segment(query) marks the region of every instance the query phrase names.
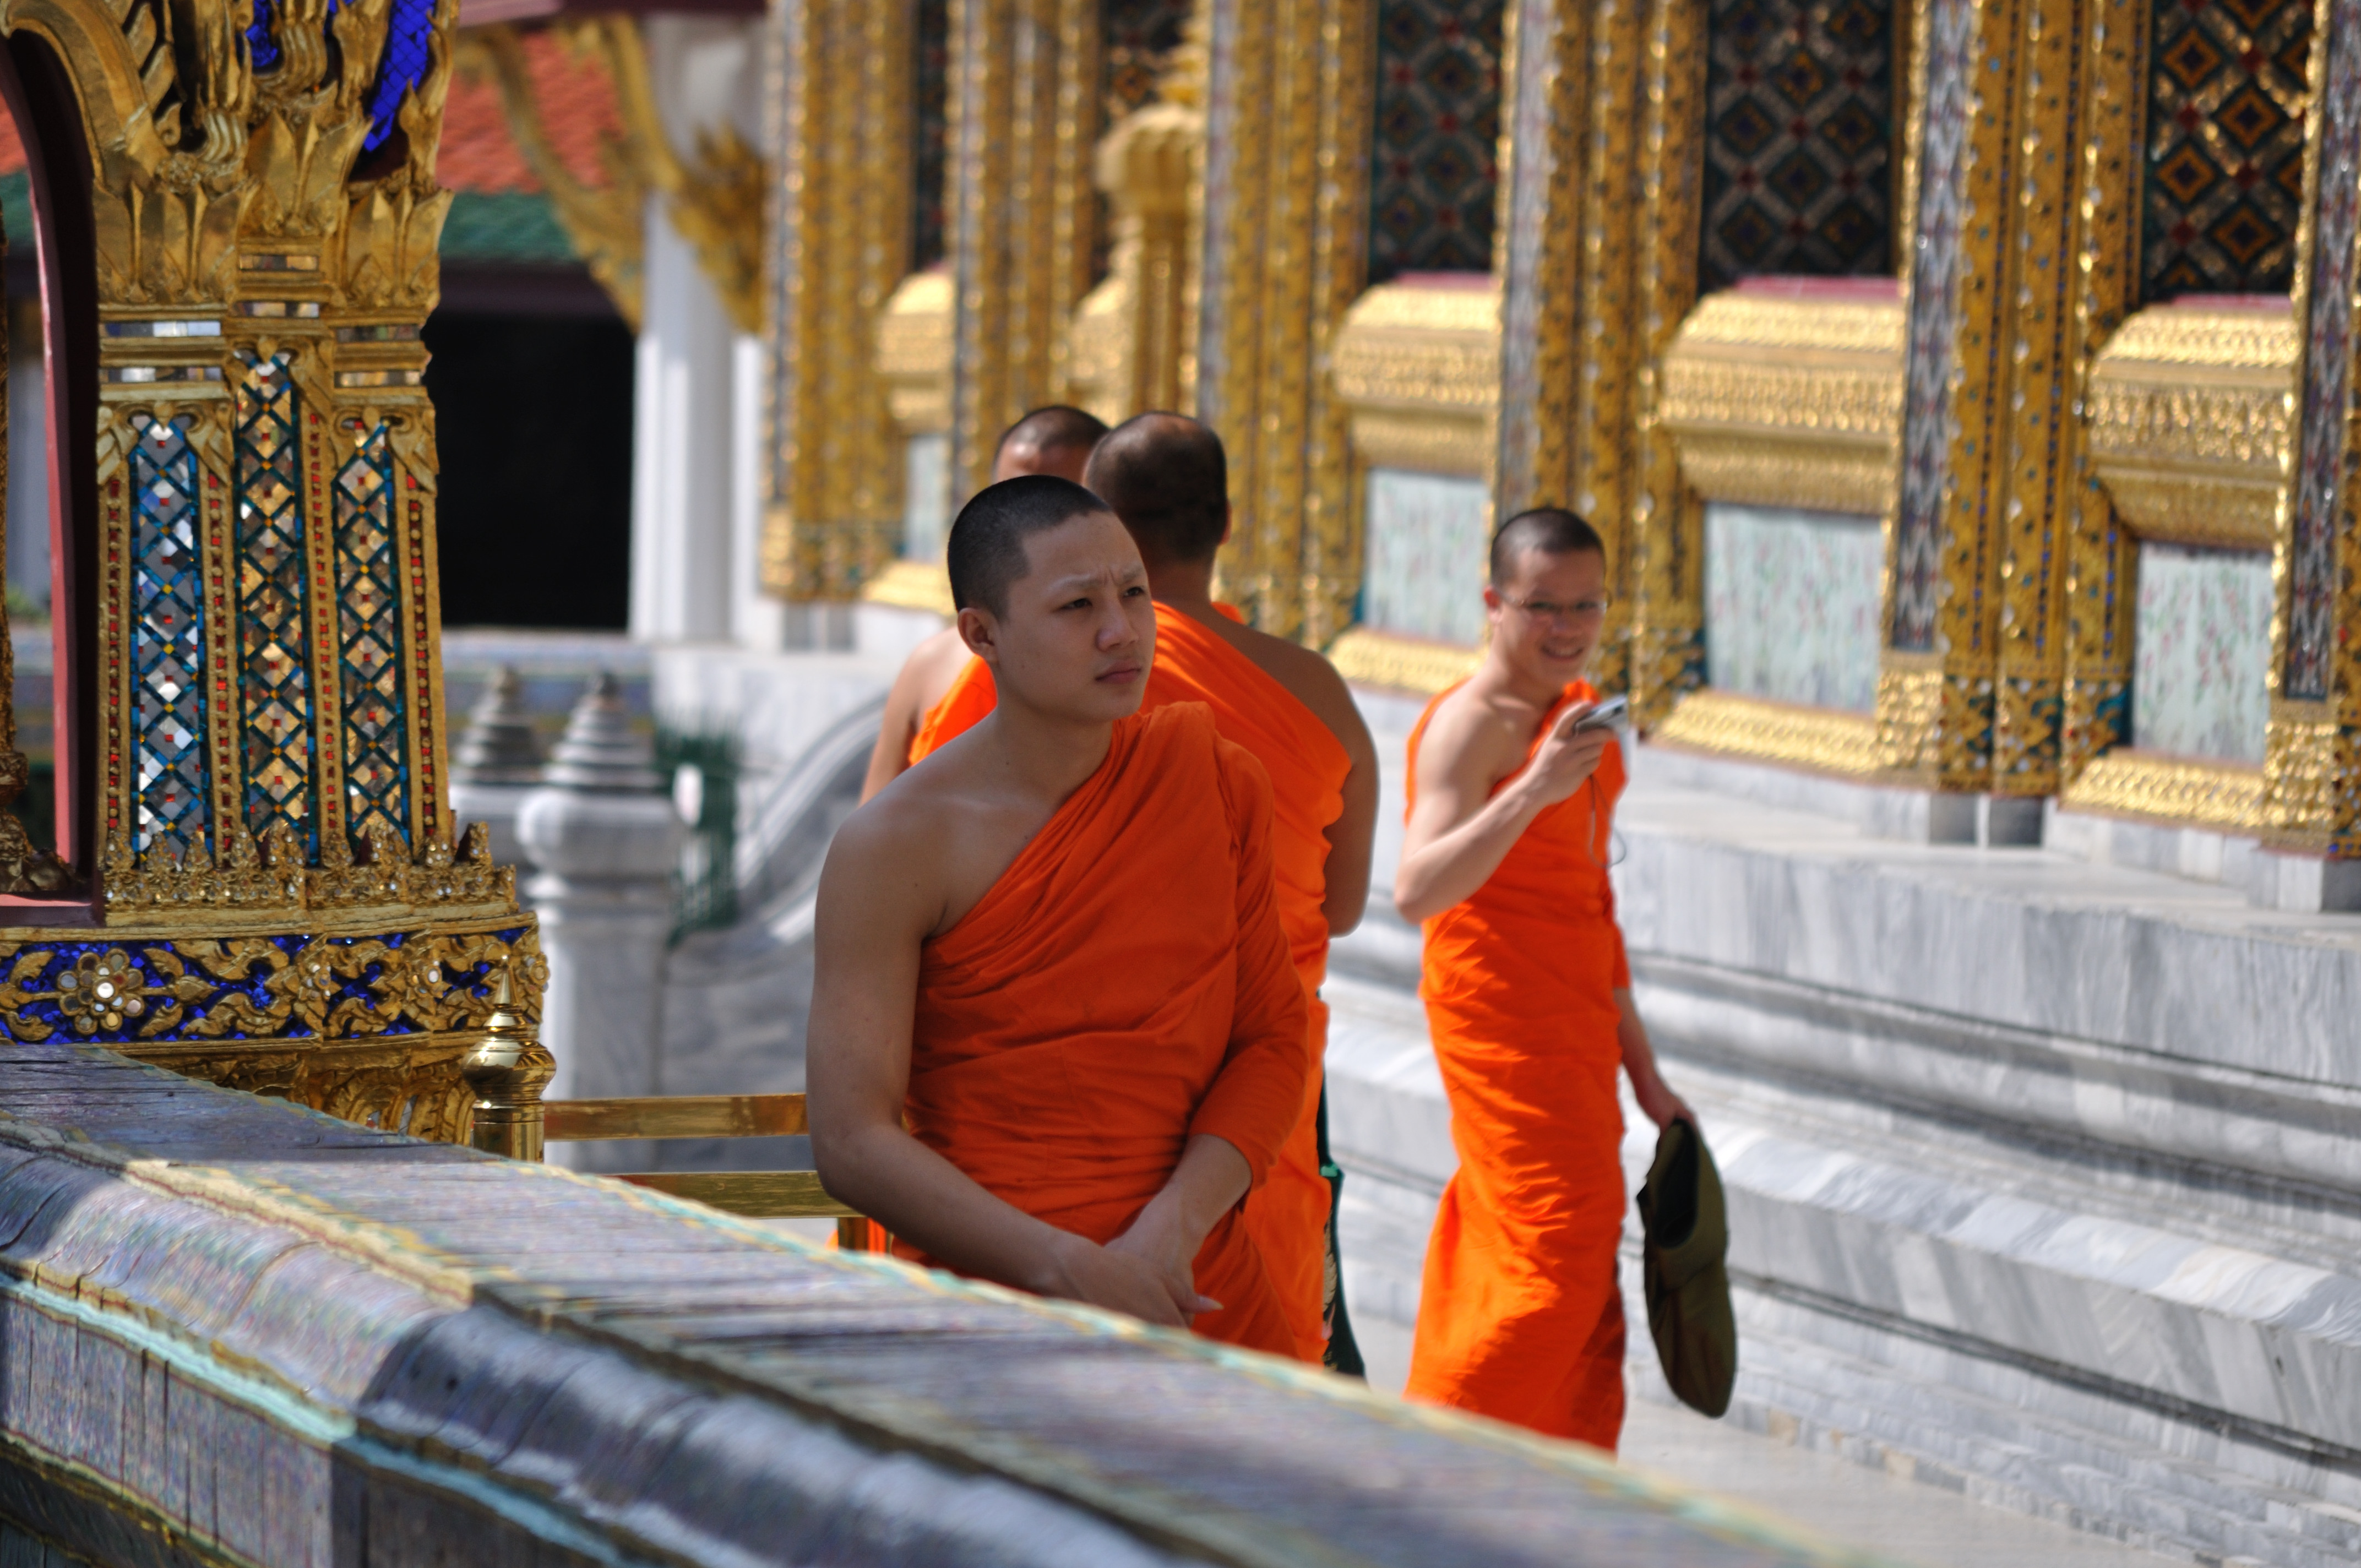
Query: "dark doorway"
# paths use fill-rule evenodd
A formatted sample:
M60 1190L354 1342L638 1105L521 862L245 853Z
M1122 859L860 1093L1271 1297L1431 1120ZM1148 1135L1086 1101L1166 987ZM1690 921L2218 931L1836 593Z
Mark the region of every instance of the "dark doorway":
M634 339L616 316L478 314L437 310L423 331L433 357L424 379L436 408L440 473L438 516L442 615L445 625L622 630L628 622Z

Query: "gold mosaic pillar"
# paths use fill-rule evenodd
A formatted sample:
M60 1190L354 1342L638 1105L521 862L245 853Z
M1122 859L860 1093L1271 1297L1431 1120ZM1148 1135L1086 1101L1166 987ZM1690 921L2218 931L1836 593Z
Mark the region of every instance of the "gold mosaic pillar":
M1362 529L1353 481L1347 415L1323 372L1332 344L1367 274L1367 168L1375 0L1207 0L1211 41L1202 207L1203 260L1197 353L1199 412L1220 434L1229 453L1235 525L1220 565L1224 589L1263 630L1323 646L1351 623L1363 567Z
M908 269L911 235L915 7L909 0L804 0L779 7L769 101L781 173L772 189L770 439L763 565L764 588L794 599L849 599L898 554L904 499L902 443L873 347L886 305Z
M1630 535L1632 565L1623 579L1631 601L1626 646L1629 691L1642 725L1653 726L1666 717L1675 702L1704 682L1703 507L1682 476L1673 440L1661 422L1664 356L1697 297L1707 16L1704 0L1654 0L1647 16L1639 66L1641 139L1635 160L1640 178L1633 302L1640 342L1632 378L1634 436Z
M1657 88L1645 71L1651 7L1643 0L1514 0L1508 9L1509 57L1503 68L1507 134L1497 261L1502 290L1501 386L1496 496L1500 517L1537 505L1565 505L1590 519L1607 542L1615 602L1595 677L1612 689L1622 689L1640 587L1641 546L1632 523L1641 500L1637 378L1652 337L1639 259L1653 236L1645 206L1645 98Z
M1100 125L1098 0L952 0L950 137L946 189L955 310L950 468L955 499L987 484L999 433L1032 407L1065 400L1066 328L1090 285L1097 204L1090 168Z
M2083 377L2105 337L2136 302L2137 233L2112 210L2137 196L2137 165L2125 121L2136 125L2146 28L2122 14L2133 7L2079 0L2025 0L2021 17L2014 242L2001 260L2006 268L2002 338L2009 350L1996 446L1998 653L1989 786L1996 795L2041 796L2056 793L2065 777L2067 723L2064 698L2076 607L2068 591L2084 529L2098 530L2095 554L2112 552L2113 520L2084 461Z
M2096 393L2090 376L2097 353L2140 303L2141 195L2147 93L2142 76L2148 67L2154 6L2149 0L2096 0L2087 7L2089 64L2081 130L2081 171L2076 208L2080 242L2075 334L2079 362L2069 368L2073 403L2089 411ZM2069 422L2079 466L2064 493L2070 532L2067 543L2062 725L2058 751L2059 785L2070 785L2099 755L2128 740L2137 543L2119 523L2111 499L2091 468L2084 421Z
M255 20L207 5L172 11L64 4L14 13L18 64L34 115L27 140L54 188L87 148L94 255L55 254L58 269L95 265L98 348L94 506L71 483L60 489L69 554L96 568L57 612L93 624L92 647L59 650L92 697L57 715L95 772L71 781L93 814L88 841L62 847L91 887L86 904L21 910L1 949L0 1023L12 1037L89 1039L190 1072L435 1138L464 1136L467 1096L456 1069L489 1011L492 978L512 956L534 1002L542 980L533 921L515 907L512 872L491 865L480 828L459 836L448 815L434 541L435 455L419 328L438 291L437 242L450 196L434 178L454 8L449 0L368 0L338 7L297 0ZM46 302L70 310L72 289L58 285Z
M1907 284L1905 416L1898 507L1889 550L1886 641L1877 697L1878 744L1892 781L1949 791L1981 792L1990 788L2002 614L2001 575L2008 488L2013 309L2007 282L2024 224L2015 186L2031 0L1924 0L1912 57L1919 76L1905 181L1915 215Z
M2361 184L2361 0L2321 0L2316 9L2302 206L2294 288L2298 344L2295 451L2273 556L2276 592L2264 807L2266 841L2280 849L2345 860L2361 856L2361 528L2356 528L2356 485L2361 482L2361 414L2356 400L2356 192Z

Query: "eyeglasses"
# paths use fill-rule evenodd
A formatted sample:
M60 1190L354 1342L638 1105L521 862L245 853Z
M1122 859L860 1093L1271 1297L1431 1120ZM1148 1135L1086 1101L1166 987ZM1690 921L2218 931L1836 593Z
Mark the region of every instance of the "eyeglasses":
M1603 618L1612 601L1602 598L1565 603L1533 599L1524 600L1504 599L1504 603L1538 621L1587 621Z

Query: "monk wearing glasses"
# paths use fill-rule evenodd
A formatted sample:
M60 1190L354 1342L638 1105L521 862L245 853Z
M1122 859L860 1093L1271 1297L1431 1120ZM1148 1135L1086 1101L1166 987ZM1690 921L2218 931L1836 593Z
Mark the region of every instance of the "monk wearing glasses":
M1617 1071L1627 1075L1640 1107L1659 1126L1690 1113L1664 1081L1636 1009L1609 878L1612 812L1627 774L1614 728L1583 722L1600 699L1583 675L1602 633L1608 604L1604 543L1586 521L1562 509L1540 509L1511 518L1494 537L1485 598L1491 636L1477 673L1430 704L1409 740L1409 818L1394 895L1401 915L1423 925L1422 995L1448 1096L1459 1166L1443 1195L1427 1255L1407 1395L1613 1449L1622 1426L1625 1332L1617 1266L1625 1200Z

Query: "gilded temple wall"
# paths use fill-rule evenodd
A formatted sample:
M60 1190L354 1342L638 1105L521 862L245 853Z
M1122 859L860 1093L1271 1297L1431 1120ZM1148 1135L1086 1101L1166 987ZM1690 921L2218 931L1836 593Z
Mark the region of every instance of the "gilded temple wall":
M782 379L772 559L844 563L775 571L774 587L941 609L940 526L982 476L996 430L1033 403L1074 400L1113 420L1155 405L1199 411L1231 446L1237 521L1222 582L1261 624L1322 646L1356 680L1432 691L1470 665L1474 626L1436 598L1499 515L1535 503L1573 505L1607 538L1615 599L1600 666L1664 742L1916 790L2014 797L2325 848L2350 828L2342 761L2335 432L2345 403L2344 178L2319 176L2343 142L2310 84L2337 61L2334 14L2295 0L2158 5L2153 0L1313 0L1259 7L951 0L890 10L890 69L807 89L808 104L869 93L836 140L790 137L791 156L879 192L875 236L857 242L842 212L810 220L774 284L837 245L860 285L809 318L804 366L849 366L850 414ZM871 499L831 501L794 475L800 452L874 453ZM1814 633L1816 673L1764 674L1783 614L1822 598L1845 608ZM2335 364L2298 363L2300 343L2329 343ZM2266 570L2276 599L2267 624L2253 614Z

